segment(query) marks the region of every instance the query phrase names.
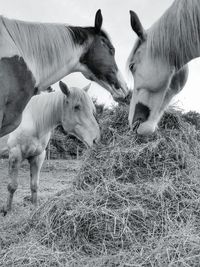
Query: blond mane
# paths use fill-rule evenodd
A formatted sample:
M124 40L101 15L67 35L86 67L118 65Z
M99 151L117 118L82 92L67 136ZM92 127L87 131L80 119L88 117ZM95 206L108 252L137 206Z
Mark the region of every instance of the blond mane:
M152 57L160 57L168 62L169 64L179 68L185 64L193 58L198 57L200 52L200 0L175 0L171 6L163 15L147 32L147 48L150 53Z
M56 92L48 93L43 93L39 95L32 97L28 104L23 112L23 117L26 117L26 114L32 115L31 116L32 121L35 126L36 132L40 133L44 131L47 132L53 128L51 127L60 120L62 112L64 95L59 91L54 91Z

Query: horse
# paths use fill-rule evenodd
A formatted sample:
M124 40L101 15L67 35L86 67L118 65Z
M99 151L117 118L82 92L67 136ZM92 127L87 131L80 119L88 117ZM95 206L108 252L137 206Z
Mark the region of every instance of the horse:
M96 11L94 27L83 27L52 23L36 23L10 19L0 15L0 137L9 133L19 126L24 108L32 96L44 90L67 75L73 72L80 72L87 78L96 82L110 92L115 100L122 99L126 96L128 89L115 61L115 50L108 35L102 28L103 18L100 10Z
M131 52L127 61L127 65L134 78L134 89L131 101L129 113L129 123L131 128L137 125L137 134L146 135L152 134L156 130L158 122L166 102L166 96L173 85L175 79L178 86L183 87L187 79L188 72L185 66L188 62L200 55L200 0L175 0L165 13L147 30L144 29L140 20L135 12L130 11L130 21L132 29L137 35L137 40ZM181 90L177 89L175 94Z
M39 177L41 168L44 161L46 152L45 150L48 144L50 138L51 132L56 126L61 125L65 131L75 136L87 146L90 147L98 141L100 137L100 132L98 124L95 118L95 107L90 97L86 92L90 85L85 87L83 90L75 87L69 88L61 80L59 84L61 90L50 93L33 96L23 111L22 120L19 126L8 136L7 147L1 150L1 155L5 154L8 150L9 158L9 177L10 181L8 185L8 197L6 206L2 210L5 216L12 207L13 197L18 185L18 170L23 160L27 159L30 165L30 177L31 201L36 207L37 203L37 195L39 183Z

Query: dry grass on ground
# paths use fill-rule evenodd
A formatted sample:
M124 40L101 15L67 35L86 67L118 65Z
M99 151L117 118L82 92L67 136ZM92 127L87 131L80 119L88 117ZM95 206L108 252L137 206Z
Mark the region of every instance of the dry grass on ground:
M39 207L24 224L20 224L16 236L20 237L20 241L13 242L2 248L0 265L9 266L109 266L199 266L200 258L200 135L194 125L190 125L191 119L179 112L171 111L164 116L160 124L160 130L153 136L149 138L140 138L130 131L127 124L127 108L121 106L105 113L101 120L102 142L95 148L87 152L84 156L84 163L70 194L64 190Z

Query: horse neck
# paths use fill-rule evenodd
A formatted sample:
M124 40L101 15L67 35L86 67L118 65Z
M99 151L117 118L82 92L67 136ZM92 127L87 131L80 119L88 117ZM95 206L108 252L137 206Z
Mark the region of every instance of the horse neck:
M70 28L63 24L43 23L32 23L13 20L1 17L1 23L5 28L14 42L20 56L22 56L31 71L32 72L36 82L35 86L40 90L45 89L65 76L72 72L78 71L79 60L84 50L84 44L76 43L75 42Z
M200 0L175 0L171 6L155 24L149 29L148 34L147 45L150 50L153 57L160 56L171 65L179 69L193 59L200 56Z
M59 91L55 91L57 92L50 93L46 93L39 95L36 96L32 98L28 105L28 109L32 116L36 131L37 135L42 136L48 133L61 123L62 112L63 106L63 97L64 95Z
M46 88L60 80L71 73L79 71L79 68L77 68L78 63L79 65L79 60L83 52L82 53L83 49L81 47L77 47L75 48L69 48L66 54L63 55L64 61L64 63L56 66L51 66L51 68L45 78L41 77L42 76L38 74L40 77L38 85L35 86L41 91L46 90ZM55 57L56 59L56 54Z

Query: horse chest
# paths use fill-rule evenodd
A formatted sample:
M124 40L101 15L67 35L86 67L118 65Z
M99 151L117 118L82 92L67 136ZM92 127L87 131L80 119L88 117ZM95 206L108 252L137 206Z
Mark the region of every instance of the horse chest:
M33 138L33 136L30 141L30 139L28 140L22 144L21 145L21 150L24 158L26 158L39 155L44 151L47 145L48 141L44 140L38 140L37 138Z

